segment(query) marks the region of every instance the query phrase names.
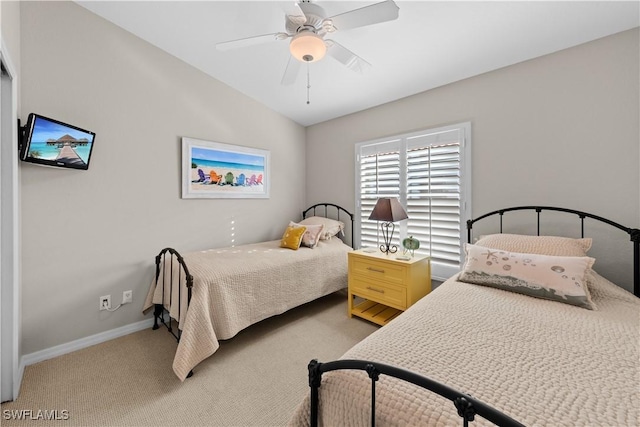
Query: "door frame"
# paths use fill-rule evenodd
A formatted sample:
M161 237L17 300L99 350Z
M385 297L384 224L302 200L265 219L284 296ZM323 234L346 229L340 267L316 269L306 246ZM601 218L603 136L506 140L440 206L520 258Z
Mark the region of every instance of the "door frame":
M18 395L24 369L20 360L20 335L21 331L20 316L21 291L20 286L20 261L21 257L19 211L18 130L18 74L6 46L0 34L0 63L5 72L0 81L0 237L0 290L2 297L0 301L0 316L2 323L0 330L0 387L2 401L15 400Z

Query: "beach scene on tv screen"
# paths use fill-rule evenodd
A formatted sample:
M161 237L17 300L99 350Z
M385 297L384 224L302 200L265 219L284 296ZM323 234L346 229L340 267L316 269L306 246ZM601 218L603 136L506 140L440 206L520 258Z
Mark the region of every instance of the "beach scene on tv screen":
M36 117L32 135L31 142L27 156L33 158L53 161L73 166L83 167L88 164L91 148L93 141L93 135L61 124L50 121L40 117Z

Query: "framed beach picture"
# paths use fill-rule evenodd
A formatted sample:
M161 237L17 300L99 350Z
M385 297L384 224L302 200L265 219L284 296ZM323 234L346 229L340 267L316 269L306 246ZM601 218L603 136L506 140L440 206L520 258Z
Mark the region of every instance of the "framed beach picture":
M182 137L182 198L268 198L270 185L269 162L269 151L265 150Z

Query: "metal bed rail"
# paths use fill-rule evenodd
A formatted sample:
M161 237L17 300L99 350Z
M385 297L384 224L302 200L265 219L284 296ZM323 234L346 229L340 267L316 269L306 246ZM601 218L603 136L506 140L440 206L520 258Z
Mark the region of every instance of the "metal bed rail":
M522 427L523 425L507 415L468 395L430 379L407 370L385 364L361 360L340 360L324 363L319 362L315 359L308 364L309 378L309 385L311 389L310 414L310 427L318 427L319 390L323 373L336 370L365 370L371 380L371 426L375 427L375 412L376 384L381 374L406 381L435 393L452 401L462 421L464 427L468 427L468 423L474 421L476 415L481 417L499 426L512 427Z
M182 289L180 285L183 276L185 278L188 295L188 304L191 300L193 283L193 277L190 273L182 256L174 248L165 248L157 255L155 260L156 266L156 273L155 286L157 287L159 278L162 277L162 303L154 305L154 324L152 328L154 330L159 328L158 320L160 321L176 339L179 342L181 334L180 328L174 333L171 322L171 317L166 307L172 307L174 267L175 264L174 259L178 264L178 301L181 301L181 295ZM169 298L168 305L165 299L166 293L166 286L168 286L169 292ZM181 304L178 302L178 319L180 319ZM166 266L170 264L169 271L169 279L167 280ZM165 320L165 311L168 316L168 321ZM167 262L167 253L169 254L168 258Z
M302 212L302 218L305 219L312 210L312 215L316 215L316 211L319 207L324 209L324 217L329 219L328 211L328 207L332 207L336 209L337 213L335 220L341 221L340 216L341 212L350 218L350 222L351 240L348 245L354 248L354 215L342 207L335 204L327 203L320 203L312 206L308 208Z

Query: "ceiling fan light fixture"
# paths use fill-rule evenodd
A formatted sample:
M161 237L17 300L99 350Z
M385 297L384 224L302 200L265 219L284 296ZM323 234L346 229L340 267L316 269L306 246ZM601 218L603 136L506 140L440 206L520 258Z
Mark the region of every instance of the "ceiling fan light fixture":
M294 58L302 62L316 62L324 57L327 49L323 39L315 33L308 31L297 33L290 42L290 52Z

